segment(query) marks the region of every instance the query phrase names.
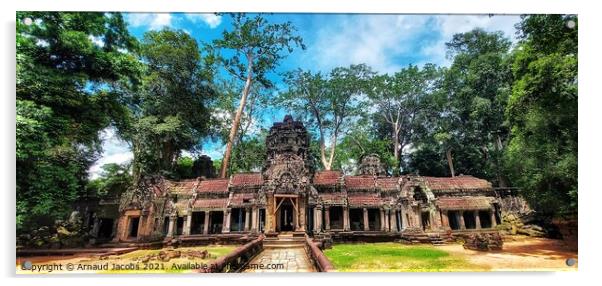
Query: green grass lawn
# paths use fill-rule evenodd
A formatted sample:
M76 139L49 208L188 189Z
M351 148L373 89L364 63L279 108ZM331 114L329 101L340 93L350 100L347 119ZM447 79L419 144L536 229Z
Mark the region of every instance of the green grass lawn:
M447 252L430 245L405 245L397 243L364 243L360 244L338 244L324 251L325 254L330 260L338 271L343 272L406 272L449 271L484 271L489 269L482 266L471 264L463 257L457 254L453 255Z

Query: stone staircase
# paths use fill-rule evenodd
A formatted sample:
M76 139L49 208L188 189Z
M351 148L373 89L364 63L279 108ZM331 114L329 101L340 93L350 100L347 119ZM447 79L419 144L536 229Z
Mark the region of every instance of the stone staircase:
M263 248L290 248L305 247L305 238L304 233L300 232L301 233L291 232L283 232L275 236L267 236L263 241Z

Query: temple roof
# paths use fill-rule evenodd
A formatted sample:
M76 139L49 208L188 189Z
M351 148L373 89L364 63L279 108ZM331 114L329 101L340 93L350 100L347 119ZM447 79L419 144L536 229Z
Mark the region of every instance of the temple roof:
M444 197L438 199L437 204L441 209L456 210L468 210L485 209L489 209L492 207L491 203L491 199L486 197Z
M328 185L332 186L337 184L338 180L342 175L342 171L320 171L315 173L314 177L313 182L316 185Z
M189 180L175 181L170 181L171 185L169 188L171 192L180 193L187 193L189 194L193 192L197 186L199 182L197 179L187 179Z
M201 199L197 199L193 204L193 207L198 208L226 208L227 203L228 199L226 198L216 198L218 199L213 198L209 199L210 198L205 198Z
M259 173L239 173L233 175L231 180L232 186L240 187L241 186L261 186L263 183L263 179L261 174Z
M213 179L211 180L207 180L201 181L197 189L197 191L202 193L206 192L215 193L227 193L228 191L228 186L229 180L227 179Z
M344 179L346 188L350 190L370 190L375 188L376 187L375 182L375 178L372 176L345 176Z
M376 178L376 185L379 189L387 191L393 190L397 190L398 183L400 178L398 177L380 177Z
M342 205L346 204L346 197L347 197L345 193L340 193L336 192L338 193L323 193L319 195L319 196L325 204Z
M235 195L234 193L230 201L230 205L239 206L248 203L248 201L254 199L254 194L252 193L236 193Z
M457 190L462 189L466 190L471 189L488 189L492 188L491 184L485 180L476 178L472 176L464 176L450 177L422 177L430 190Z
M378 195L374 194L349 194L348 199L349 205L352 206L379 206L382 204L382 200Z

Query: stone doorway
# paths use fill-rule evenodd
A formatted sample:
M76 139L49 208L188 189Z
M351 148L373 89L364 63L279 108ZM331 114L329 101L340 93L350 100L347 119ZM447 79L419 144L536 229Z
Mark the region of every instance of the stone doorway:
M128 233L128 237L131 238L136 238L138 235L138 231L140 219L140 217L131 217L130 220Z
M293 231L294 229L293 222L293 218L294 210L293 205L289 202L284 202L282 206L279 208L278 212L278 230L281 231Z
M288 231L294 231L298 229L298 198L295 196L279 196L274 198L275 208L274 214L275 228L275 232Z

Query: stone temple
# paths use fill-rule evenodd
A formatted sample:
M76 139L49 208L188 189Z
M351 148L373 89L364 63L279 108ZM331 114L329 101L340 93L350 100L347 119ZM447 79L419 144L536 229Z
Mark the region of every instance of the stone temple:
M304 125L287 115L283 121L274 124L266 140L267 152L262 172L234 174L224 180L202 176L192 180L170 181L158 176L144 179L138 186L115 198L102 200L86 207L86 216L92 235L97 242L161 242L177 240L183 242L243 239L264 233L268 237L283 232L306 233L315 239L338 240L388 240L462 236L478 232L491 232L500 221L501 212L520 203L520 199L506 189L495 189L488 181L470 176L434 177L407 175L396 177L388 176L377 155L367 155L362 158L356 175L345 175L338 170L316 171L309 149L310 138Z

